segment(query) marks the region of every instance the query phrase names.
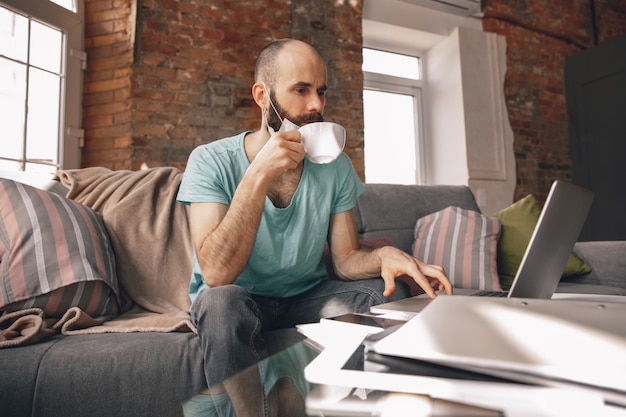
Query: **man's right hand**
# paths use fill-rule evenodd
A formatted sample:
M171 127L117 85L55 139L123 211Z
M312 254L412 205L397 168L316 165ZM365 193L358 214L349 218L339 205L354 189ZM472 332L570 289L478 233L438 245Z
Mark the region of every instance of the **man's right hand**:
M305 155L305 151L304 146L301 142L301 134L296 130L291 131L280 131L273 134L254 158L251 164L251 168L259 173L267 175L270 181L278 177L288 171L296 168L302 161Z

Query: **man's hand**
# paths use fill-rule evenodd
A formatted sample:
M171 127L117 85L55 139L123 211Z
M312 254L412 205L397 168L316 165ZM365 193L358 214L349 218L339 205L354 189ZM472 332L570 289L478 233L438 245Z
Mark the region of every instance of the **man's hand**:
M271 136L270 138L254 158L251 164L251 168L267 176L270 181L278 177L289 170L295 169L304 158L305 153L304 146L301 142L301 134L296 130L292 131L280 131Z
M388 246L378 249L381 262L381 275L385 283L384 296L390 296L395 290L395 278L403 274L411 276L420 287L432 298L436 297L435 291L443 291L450 296L453 292L452 285L441 266L427 264L407 254L403 250Z

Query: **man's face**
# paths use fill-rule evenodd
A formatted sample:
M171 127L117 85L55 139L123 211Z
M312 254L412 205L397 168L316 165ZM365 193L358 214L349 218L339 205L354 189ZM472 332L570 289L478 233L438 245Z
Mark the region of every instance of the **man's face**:
M275 131L279 131L282 123L281 118L287 119L297 125L301 126L307 123L316 122L323 122L323 117L322 113L317 111L295 115L286 110L279 102L275 94L272 90L270 93L270 98L274 104L275 110L270 106L267 116L268 123Z
M270 104L267 112L268 124L277 132L280 128L282 119L286 118L300 127L306 123L323 121L323 113L326 102L326 67L321 59L310 47L299 44L289 44L279 56L279 73L273 85L269 86L269 97L276 108L275 111Z

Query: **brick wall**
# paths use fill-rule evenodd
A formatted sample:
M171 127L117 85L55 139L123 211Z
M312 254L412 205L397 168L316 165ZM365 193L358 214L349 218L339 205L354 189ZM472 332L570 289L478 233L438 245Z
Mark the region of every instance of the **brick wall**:
M563 71L566 57L615 37L626 33L626 0L483 0L483 27L485 31L505 35L507 42L507 72L505 82L505 95L509 118L514 134L514 148L517 165L517 186L515 194L516 200L528 194L545 197L551 183L555 179L571 179L571 170L568 146L568 132Z
M329 93L325 118L345 125L349 139L346 151L354 160L356 169L363 175L363 127L361 57L361 1L311 0L234 2L226 0L142 0L136 5L130 0L86 0L88 70L85 79L85 108L86 146L83 153L82 165L101 165L113 168L138 169L144 164L151 166L173 165L183 168L190 152L197 145L259 127L260 112L251 97L254 64L257 52L271 40L287 37L302 39L314 45L327 60ZM137 16L137 34L133 39L135 8Z
M130 0L85 0L85 46L87 54L87 69L84 75L83 98L83 124L85 131L85 146L82 151L82 166L104 166L114 169L129 169L133 166L131 147L133 134L131 120L132 110L132 87L131 83L134 31L134 8Z
M327 60L329 72L329 102L325 118L346 125L348 136L346 151L363 178L363 127L361 53L361 13L363 0L255 0L244 2L224 0L85 0L88 65L84 86L84 121L86 141L82 162L83 166L100 165L118 169L139 169L144 163L148 166L174 165L183 168L189 153L195 146L259 126L260 114L250 96L254 61L257 51L270 40L289 36L311 42ZM505 97L514 134L518 181L515 199L531 193L542 197L554 178L570 178L563 72L565 57L622 34L626 33L626 0L483 0L484 30L504 35L507 40L507 72L505 84ZM135 9L138 29L135 34Z

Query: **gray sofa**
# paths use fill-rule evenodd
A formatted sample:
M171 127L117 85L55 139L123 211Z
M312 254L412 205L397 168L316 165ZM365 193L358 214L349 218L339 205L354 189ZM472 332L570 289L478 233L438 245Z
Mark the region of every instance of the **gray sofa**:
M0 349L0 415L7 416L148 416L172 416L181 414L180 402L207 387L203 376L202 356L197 336L191 331L139 332L109 332L89 334L54 334L32 344ZM415 222L418 218L450 206L479 211L471 191L466 186L429 186L367 185L365 194L359 199L355 214L361 239L369 239L384 236L390 238L403 250L411 252ZM626 295L626 242L578 242L575 250L593 269L588 275L570 277L559 285L559 291L588 292ZM293 330L268 333L266 337L275 352L300 338ZM58 182L42 181L6 173L2 177L10 177L61 193L69 191ZM189 276L186 271L171 279L179 280L184 290ZM178 188L179 175L170 182L156 186ZM143 204L157 204L158 198L150 198Z

